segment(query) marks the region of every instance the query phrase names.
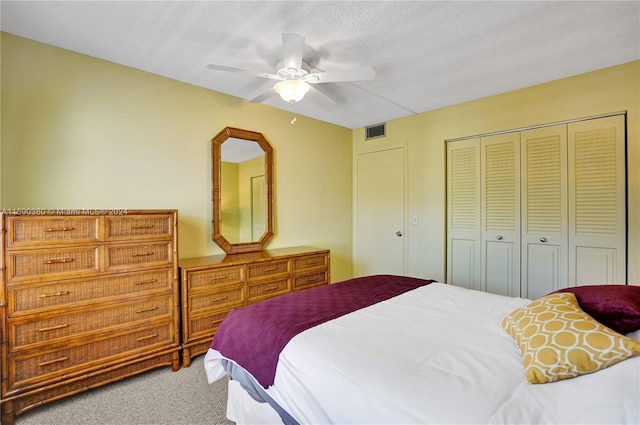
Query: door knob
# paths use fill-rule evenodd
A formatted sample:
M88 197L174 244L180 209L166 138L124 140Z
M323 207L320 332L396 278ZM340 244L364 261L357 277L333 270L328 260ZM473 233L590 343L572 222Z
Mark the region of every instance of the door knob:
M503 238L503 236L501 235L497 235L496 238L498 240L502 240Z
M543 243L547 242L547 238L545 237L540 237L539 241Z
M396 234L396 236L401 237L403 235L402 231L398 231L394 234Z

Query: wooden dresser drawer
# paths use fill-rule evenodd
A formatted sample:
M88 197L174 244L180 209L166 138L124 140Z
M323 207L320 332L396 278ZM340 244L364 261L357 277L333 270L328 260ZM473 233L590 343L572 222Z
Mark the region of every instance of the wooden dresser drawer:
M217 286L215 292L199 292L191 294L189 298L189 313L197 313L204 310L230 310L234 307L239 307L245 303L245 289L244 284L235 284L233 285L223 285Z
M235 307L242 306L245 302L245 287L243 283L238 284L224 285L217 286L216 291L202 292L193 292L189 298L189 312L197 314L198 312L206 310L229 310Z
M68 381L58 381L49 386L39 385L38 391L32 391L16 399L13 405L15 413L19 415L38 406L44 406L51 402L60 400L63 397L76 394L102 386L106 382L110 383L133 376L143 371L145 372L158 367L158 362L163 367L172 363L174 353L170 352L163 352L160 356L152 357L144 356L140 356L140 360L135 362L127 362L122 364L96 371L89 375L81 376L81 379L72 379ZM3 421L2 425L11 425L10 421L5 424ZM25 422L16 421L18 425L22 424ZM65 422L72 424L75 421Z
M9 295L8 309L10 317L52 310L58 311L70 305L102 303L112 297L120 298L124 296L153 291L154 293L171 291L174 284L174 270L170 268L144 272L130 273L103 278L74 279L45 283L25 285L12 285L8 287Z
M294 275L293 280L293 289L296 290L308 288L328 284L328 272L325 270L318 270L320 271L296 275Z
M189 323L189 332L186 336L189 341L193 338L198 337L212 337L219 326L230 310L227 310L199 317L190 318Z
M292 258L293 266L293 272L296 273L301 271L314 269L321 268L326 268L328 265L328 254L320 254L316 255L310 255Z
M59 248L43 250L13 251L8 252L7 271L7 279L10 284L14 281L40 278L56 279L78 275L85 275L99 272L99 246L82 246L73 248Z
M157 298L139 300L139 301L107 306L99 309L78 311L54 317L37 320L30 318L19 320L9 320L9 347L13 350L21 350L50 344L66 338L77 337L82 333L85 339L88 332L103 332L108 328L163 316L171 317L173 302L173 296L162 296Z
M285 294L291 291L291 283L287 277L256 283L252 283L248 285L248 302L252 303L279 295Z
M105 229L106 233L105 238L108 240L121 238L132 239L138 238L151 239L159 237L163 238L172 237L174 232L173 225L173 216L168 214L162 215L109 216L105 217Z
M9 388L20 387L31 383L45 381L63 375L68 375L77 372L83 372L88 366L100 367L110 357L120 357L147 352L150 346L157 345L167 346L173 342L174 332L173 323L168 320L163 324L159 323L153 326L125 334L115 333L104 333L110 338L90 341L84 344L47 352L42 351L32 352L37 355L25 356L10 356L8 368L16 373L9 374Z
M106 271L112 271L125 269L134 267L153 266L167 266L173 263L173 243L170 241L163 242L129 245L110 245L106 246L106 263L105 265Z
M7 230L7 246L12 247L27 246L37 244L41 246L49 243L54 244L69 243L96 242L99 237L99 232L98 217L68 216L70 217L59 216L44 216L20 217L12 216L7 218L6 222Z
M186 280L189 289L208 287L212 285L228 283L242 283L244 278L243 275L244 268L241 266L232 266L230 267L224 267L200 271L189 272L185 280Z
M247 279L248 281L267 278L289 273L289 259L283 259L281 260L275 260L263 262L259 262L247 265Z

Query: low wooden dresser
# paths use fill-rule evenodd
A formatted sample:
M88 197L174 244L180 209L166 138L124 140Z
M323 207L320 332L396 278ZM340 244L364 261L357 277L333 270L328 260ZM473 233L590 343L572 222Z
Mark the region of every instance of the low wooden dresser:
M12 212L2 212L1 279L0 303L1 321L1 393L2 425L12 424L16 415L45 403L161 366L171 366L175 372L180 368L179 303L177 256L177 210L17 210Z
M330 280L330 250L305 247L295 247L260 251L256 252L183 259L179 261L181 280L182 302L182 331L183 365L189 368L192 358L207 351L218 327L228 312L232 309L297 290L328 284Z

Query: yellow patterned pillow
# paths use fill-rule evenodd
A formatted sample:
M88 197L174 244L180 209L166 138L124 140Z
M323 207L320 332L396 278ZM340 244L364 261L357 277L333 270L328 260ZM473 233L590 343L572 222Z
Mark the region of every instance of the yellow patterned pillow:
M571 378L600 370L640 353L640 343L625 337L598 322L581 309L573 292L551 294L538 299L523 307L517 309L503 318L501 325L515 340L521 350L527 380L532 383L546 383Z

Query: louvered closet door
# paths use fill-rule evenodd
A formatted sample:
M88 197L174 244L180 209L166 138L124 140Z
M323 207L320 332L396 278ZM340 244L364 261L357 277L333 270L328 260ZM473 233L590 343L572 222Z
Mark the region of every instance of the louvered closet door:
M520 132L514 132L481 138L481 271L481 288L488 292L508 296L520 296Z
M529 130L521 132L522 204L522 250L521 297L535 299L567 285L568 226L567 219L567 129L566 125L548 127Z
M471 289L480 289L480 151L480 140L476 139L447 143L447 221L448 225L447 254L447 283Z
M626 217L625 178L626 174L624 116L620 115L568 124L569 149L569 286L611 283L626 283Z

